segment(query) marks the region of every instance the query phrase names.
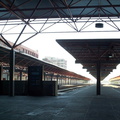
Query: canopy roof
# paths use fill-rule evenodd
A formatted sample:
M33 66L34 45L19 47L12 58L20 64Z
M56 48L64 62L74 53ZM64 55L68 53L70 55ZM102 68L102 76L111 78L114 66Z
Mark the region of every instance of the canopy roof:
M69 18L78 17L79 19L82 17L119 17L120 13L119 14L120 8L120 1L118 0L1 0L0 3L0 18L5 20L10 19L28 19L35 18L33 19L40 18L60 18L58 17L65 18Z
M67 51L76 59L76 63L80 63L84 66L82 67L85 68L95 77L97 77L97 68L96 66L99 61L101 64L101 69L100 67L101 73L101 79L103 79L108 76L111 71L112 73L112 70L116 68L116 67L120 62L120 39L67 39L63 39L61 40L57 40L58 43Z
M15 61L15 66L16 70L19 70L17 71L21 70L26 71L29 65L30 66L44 66L44 72L62 76L67 76L80 79L83 80L91 80L88 78L73 72L67 70L54 65L40 60L39 59L23 53L21 53L17 51L16 50ZM10 64L9 64L10 62L9 55L10 57L9 52L10 54L10 49L7 49L9 48L4 46L0 46L0 64L4 67L8 67L9 69Z
M113 81L119 81L120 80L120 76L115 77L110 79L111 83Z

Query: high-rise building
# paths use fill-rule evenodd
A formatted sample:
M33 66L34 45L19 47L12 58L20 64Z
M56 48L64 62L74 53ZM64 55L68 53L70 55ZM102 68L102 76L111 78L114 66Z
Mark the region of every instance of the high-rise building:
M65 69L67 69L67 61L66 60L53 57L46 57L42 59L45 61L51 63Z

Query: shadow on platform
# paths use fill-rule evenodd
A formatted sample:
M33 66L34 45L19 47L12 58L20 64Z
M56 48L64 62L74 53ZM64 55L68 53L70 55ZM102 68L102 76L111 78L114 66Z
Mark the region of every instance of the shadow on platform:
M119 88L115 88L111 86L102 86L101 93L101 95L97 96L96 93L96 88L95 84L90 86L83 87L81 88L75 89L71 91L64 92L58 96L54 97L53 96L49 97L43 96L38 97L28 96L17 96L13 97L5 96L0 96L0 120L119 120L120 118L120 95Z

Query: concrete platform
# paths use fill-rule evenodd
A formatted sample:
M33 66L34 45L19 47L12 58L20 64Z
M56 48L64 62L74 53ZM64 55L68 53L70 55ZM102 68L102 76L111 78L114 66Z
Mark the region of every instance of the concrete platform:
M101 92L102 90L102 94L100 96L96 96L96 89L95 85L91 86L88 86L76 89L68 92L64 92L59 95L60 96L54 97L42 97L22 96L17 96L13 97L5 96L0 96L0 120L120 120L120 94L119 87L111 86L103 86Z

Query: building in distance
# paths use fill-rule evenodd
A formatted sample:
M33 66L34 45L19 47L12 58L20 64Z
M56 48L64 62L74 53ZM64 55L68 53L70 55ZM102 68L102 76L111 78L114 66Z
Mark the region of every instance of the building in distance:
M46 62L51 63L60 67L64 69L67 69L67 61L63 59L52 57L46 57L42 59L42 60Z

